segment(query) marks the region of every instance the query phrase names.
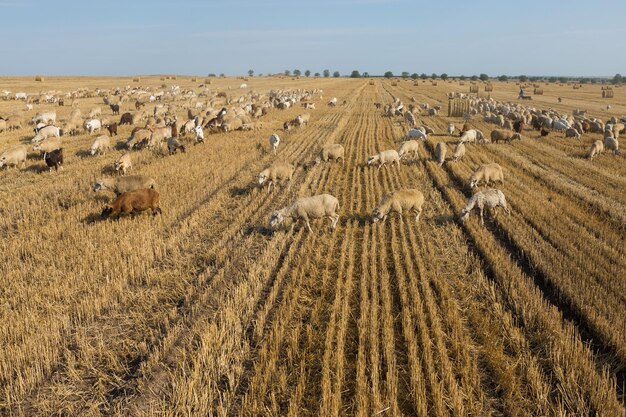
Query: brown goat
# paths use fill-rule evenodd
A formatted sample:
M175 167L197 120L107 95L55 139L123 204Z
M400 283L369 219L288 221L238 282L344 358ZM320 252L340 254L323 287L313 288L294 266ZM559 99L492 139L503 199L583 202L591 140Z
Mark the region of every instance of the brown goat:
M116 136L117 134L117 127L118 127L117 123L113 123L106 126L106 127L109 132L110 136Z
M110 205L108 205L104 208L101 214L101 219L106 219L112 215L119 214L129 214L142 212L151 208L153 216L162 212L159 206L159 202L160 196L158 192L153 189L146 188L120 194Z

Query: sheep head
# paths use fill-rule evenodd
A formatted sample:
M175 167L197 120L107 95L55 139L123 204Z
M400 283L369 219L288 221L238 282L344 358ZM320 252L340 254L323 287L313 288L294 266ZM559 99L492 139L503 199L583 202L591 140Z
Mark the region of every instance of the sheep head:
M278 210L273 212L270 217L270 222L269 220L270 227L275 227L280 224L284 221L284 209L280 210Z
M373 223L377 223L379 220L383 221L386 219L387 215L382 213L382 212L378 207L374 209L371 216L371 218Z
M470 211L465 208L463 208L460 213L460 217L461 221L464 221L469 217Z
M472 175L470 178L470 188L472 188L476 187L478 181L477 180L475 177L475 176Z
M258 176L258 185L261 186L264 184L267 179L267 177L264 173L260 173Z
M375 156L370 156L367 161L367 165L369 166L374 163L378 161L379 160L379 156L377 155L373 155Z
M107 219L110 215L112 213L113 209L111 206L106 206L101 213L101 216L100 214L101 219Z
M104 187L103 182L99 180L95 182L92 189L93 189L94 192L97 192L103 189Z

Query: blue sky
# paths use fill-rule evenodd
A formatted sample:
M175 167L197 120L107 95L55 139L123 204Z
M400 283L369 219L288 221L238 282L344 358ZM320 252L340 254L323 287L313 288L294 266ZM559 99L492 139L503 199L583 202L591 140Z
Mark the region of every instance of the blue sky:
M252 68L256 73L281 72L286 69L319 72L327 68L347 75L354 69L380 75L388 70L398 73L405 71L430 74L471 75L484 72L494 76L503 74L612 76L617 73L626 74L626 26L620 22L626 15L626 1L505 1L316 0L302 1L254 0L210 1L114 0L84 1L0 0L2 52L0 75L103 75L172 74L205 75L209 73L243 74Z

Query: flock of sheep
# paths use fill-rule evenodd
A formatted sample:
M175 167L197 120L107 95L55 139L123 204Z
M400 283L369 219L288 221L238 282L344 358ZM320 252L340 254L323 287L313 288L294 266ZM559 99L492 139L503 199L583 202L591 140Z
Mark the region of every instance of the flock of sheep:
M72 100L72 110L68 119L58 121L56 111L38 111L31 119L34 135L30 141L33 151L39 151L50 170L62 168L64 161L62 142L64 135L76 135L82 130L91 135L107 130L110 135L102 134L96 136L88 152L91 156L104 155L113 147L112 136L116 136L118 126L128 124L134 126L130 135L123 144L128 151L113 162L113 168L122 176L96 180L93 191L110 190L116 194L116 199L102 210L101 218L151 209L154 214L161 213L155 179L140 175L126 176L132 165L132 151L143 148L158 150L166 144L169 154L188 150L183 140L187 134L193 135L195 143L204 142L204 131L257 130L263 125L260 119L272 109L287 109L300 104L307 110L315 110L314 98L322 98L322 90L272 90L267 95L250 91L234 99L224 92L212 92L205 86L201 92L173 86L167 91L153 91L149 88L131 88L104 90L80 89L69 93L51 92L33 97L20 92L15 95L15 100L25 100L26 111L33 110L33 104L64 104L65 99ZM619 135L625 131L625 117L618 121L614 116L606 122L588 117L584 111L575 111L572 116L513 103L499 102L492 99L471 98L467 120L481 114L483 121L497 125L489 136L465 123L449 159L445 141L434 144L435 158L440 165L461 160L467 151L466 143L509 142L522 139L523 128L530 126L542 132L563 131L565 136L580 139L585 132L604 132L605 140L594 142L588 154L590 159L607 149L617 155ZM417 126L417 117L424 115L432 117L437 116L440 106L430 107L426 102L415 106L415 98L407 109L398 97L384 107L383 117L401 116L409 130L398 150L389 148L367 158L366 166L400 165L402 160L418 158L420 145L436 135L433 129L424 124ZM270 224L273 228L287 219L302 220L310 231L309 219L327 217L333 230L338 222L339 202L333 195L324 194L298 198L290 205L271 213ZM372 210L372 222L384 221L390 213L413 212L419 221L425 196L416 189L403 189L384 195L379 205ZM504 193L496 188L475 193L459 215L465 220L473 209L478 209L482 223L484 208L495 211L499 206L510 214ZM258 174L258 185L269 191L279 183L288 183L294 175L295 165L277 161ZM469 179L469 188L504 181L503 170L496 162L479 166ZM28 149L24 144L6 149L0 156L0 166L25 166ZM345 162L345 150L342 144L329 144L322 147L314 164L331 161ZM77 105L80 98L99 96L111 111L111 116L103 114L101 106L93 107L84 117ZM0 132L25 128L25 113L18 112L0 119ZM311 119L310 113L305 113L283 123L283 131L307 126ZM275 132L269 139L270 149L275 156L281 140ZM134 104L134 111L119 113L125 103ZM450 122L447 131L448 136L455 135L456 127ZM332 107L337 106L337 98L332 98L327 104ZM150 113L144 107L151 102L155 105ZM119 116L119 122L112 121L112 116ZM376 108L383 108L381 104L375 103Z

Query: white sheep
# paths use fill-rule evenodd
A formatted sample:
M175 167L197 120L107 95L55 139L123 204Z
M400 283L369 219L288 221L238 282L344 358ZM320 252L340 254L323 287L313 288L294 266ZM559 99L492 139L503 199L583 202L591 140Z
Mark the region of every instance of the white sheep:
M484 136L482 132L480 130L476 129L470 129L462 133L460 140L461 143L469 142L474 143L477 141L482 141L484 140Z
M615 155L619 154L619 144L617 139L612 136L606 136L604 139L604 146L605 150L609 150L614 152L612 153Z
M301 114L296 117L295 121L299 128L300 127L301 127L308 124L310 120L310 114L306 113L307 114Z
M194 127L193 129L195 133L195 139L196 143L199 143L204 142L204 136L203 129L201 125Z
M404 114L404 116L405 120L410 127L413 128L416 126L416 121L415 117L410 111L406 111Z
M107 189L119 196L123 193L133 191L144 188L156 188L156 184L153 178L141 175L132 175L134 176L129 176L114 178L103 178L96 181L93 186L93 191L96 192Z
M496 208L501 206L510 217L511 212L507 204L505 196L502 191L495 189L490 189L488 190L478 192L471 197L465 207L461 211L461 220L464 221L468 218L472 209L478 206L482 225L484 225L484 221L483 212L485 207L489 210L493 211L493 217L495 218L497 214Z
M60 137L62 130L55 126L45 126L38 129L37 134L32 138L31 143L35 144L41 142L41 141L50 137Z
M122 175L126 175L126 172L132 168L132 162L131 155L128 153L124 153L118 160L114 162L114 169Z
M0 168L4 166L15 166L17 169L17 165L21 163L23 169L25 167L27 155L27 150L25 146L19 145L8 149L1 154L0 155Z
M470 177L470 188L477 186L483 180L487 186L490 181L494 182L498 181L504 184L504 180L503 171L500 165L496 163L482 164Z
M464 144L465 143L459 142L455 147L454 152L451 159L452 161L456 162L463 158L466 152L466 148Z
M423 193L415 189L403 189L393 192L387 193L382 199L379 205L375 208L373 210L371 218L374 223L378 222L380 219L383 223L390 212L395 212L402 216L403 211L415 211L416 215L416 222L418 221L422 212L422 208L424 201L424 197Z
M423 126L418 128L413 128L408 131L406 135L405 139L418 139L423 140L423 141L427 139L427 135L426 130Z
M448 128L448 135L451 136L454 134L455 129L455 125L453 123L449 123Z
M85 120L84 126L83 126L85 130L89 132L89 134L92 134L97 131L100 131L102 126L101 121L97 119L90 119L86 121Z
M419 157L418 153L419 149L419 142L416 140L409 140L402 143L398 152L400 159L404 159L406 157L410 154L412 155L414 159L418 159Z
M92 144L90 148L90 154L95 155L96 153L105 154L107 150L109 150L111 146L110 137L106 135L101 135L96 138Z
M588 159L592 159L596 156L604 152L605 148L604 146L604 142L600 140L597 140L593 142L593 143L588 154Z
M445 161L447 150L447 145L443 142L439 142L436 144L435 151L435 157L440 166L442 166Z
M280 162L276 162L269 167L265 169L258 174L258 183L261 188L267 183L267 193L271 190L272 185L276 188L276 183L279 181L291 181L295 169L294 165L287 163Z
M55 137L51 137L45 139L39 143L35 144L33 148L34 151L40 151L42 155L49 153L62 147L62 143L60 138Z
M304 221L309 232L312 232L308 218L322 218L327 217L331 219L331 229L334 229L339 219L339 215L335 212L339 209L339 203L336 197L329 194L322 194L314 196L298 198L294 203L279 210L273 212L270 217L270 226L275 227L283 222L285 218L290 218L295 221L302 220Z
M340 144L328 144L323 146L318 157L316 158L314 162L316 165L323 161L326 162L330 160L334 160L338 162L340 158L343 164L345 160L345 148Z
M277 153L277 149L280 143L280 139L278 135L274 134L272 134L269 139L270 147L271 145L272 153L275 155Z
M337 102L337 98L335 97L333 97L328 103L329 106L334 107L336 106Z
M400 156L396 150L385 150L376 155L370 156L367 161L367 165L369 166L373 164L378 162L379 166L378 165L377 172L384 164L391 164L396 163L399 167L400 163Z

